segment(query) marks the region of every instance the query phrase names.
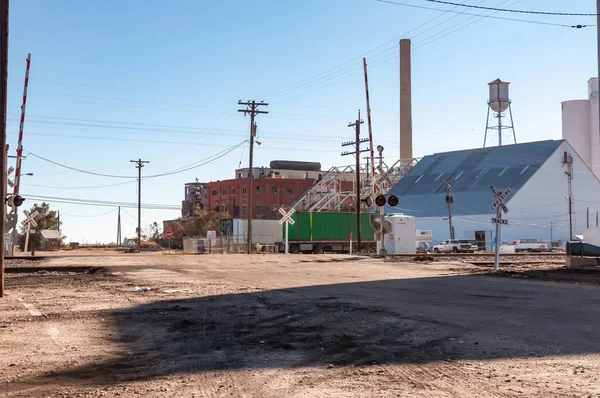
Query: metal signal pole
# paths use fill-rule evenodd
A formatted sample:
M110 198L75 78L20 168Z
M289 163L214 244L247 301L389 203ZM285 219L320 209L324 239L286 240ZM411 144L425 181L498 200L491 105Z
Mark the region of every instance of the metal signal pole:
M369 141L369 139L360 139L360 125L364 123L360 118L360 110L358 113L358 118L354 123L350 123L348 127L355 127L355 141L342 143L342 146L355 145L355 151L351 152L343 152L341 156L355 155L356 163L356 167L355 171L356 175L356 189L355 187L356 203L357 247L356 253L361 253L361 197L360 174L360 153L370 151L369 149L360 150L360 144Z
M116 245L119 246L121 245L121 222L120 211L121 207L119 205L118 210L118 217L117 234L117 238Z
M130 162L136 163L136 167L138 170L138 218L137 237L138 235L137 244L138 252L142 253L141 252L141 170L145 163L151 163L148 161L144 161L140 159L136 160L131 160Z
M1 114L0 121L0 144L2 149L0 152L0 189L3 196L6 199L7 185L6 139L7 94L8 66L8 37L9 31L8 27L9 17L9 0L0 0L0 110ZM5 204L0 207L0 216L3 221L0 224L0 232L2 239L3 245L0 255L0 297L4 297L4 283L5 261L4 256L5 224L7 209Z
M250 123L251 128L250 137L249 162L249 170L248 183L249 187L248 192L248 211L247 218L248 230L247 253L252 254L252 219L253 205L252 201L253 191L253 152L254 138L256 135L256 125L254 121L256 114L266 114L269 112L257 110L259 106L268 106L269 104L262 101L259 103L254 100L250 102L246 102L238 101L238 105L243 105L248 108L238 110L238 112L243 112L244 115L249 114L251 118Z

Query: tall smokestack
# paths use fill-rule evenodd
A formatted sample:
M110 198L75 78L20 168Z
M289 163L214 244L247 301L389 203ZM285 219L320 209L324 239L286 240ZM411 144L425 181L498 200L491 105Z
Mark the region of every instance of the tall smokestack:
M411 87L411 41L408 39L402 39L400 42L400 159L402 164L408 164L413 158L412 135L412 110Z

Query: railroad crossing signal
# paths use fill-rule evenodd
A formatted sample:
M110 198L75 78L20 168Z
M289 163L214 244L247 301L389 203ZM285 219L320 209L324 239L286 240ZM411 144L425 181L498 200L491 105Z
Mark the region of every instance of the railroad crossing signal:
M295 223L291 216L295 213L295 209L292 208L289 212L286 212L283 208L279 208L279 213L284 217L278 221L281 226L284 222L287 222L292 225L296 224Z
M375 200L375 204L380 207L385 206L386 201L388 205L393 207L397 206L399 202L398 198L394 195L388 195L390 196L386 199L385 195L378 195Z
M37 227L38 225L35 219L39 214L39 212L38 211L34 211L34 212L30 214L29 212L25 210L24 213L26 216L26 218L27 219L23 220L21 224L25 226L28 222L29 223L34 227Z

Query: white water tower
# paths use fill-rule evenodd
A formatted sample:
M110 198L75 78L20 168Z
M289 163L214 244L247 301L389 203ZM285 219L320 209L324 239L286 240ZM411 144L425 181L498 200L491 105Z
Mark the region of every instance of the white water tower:
M516 137L513 125L511 102L509 95L509 82L507 82L497 79L488 84L489 88L488 113L487 115L486 126L484 141L484 147L486 147L488 135L488 130L496 130L498 137L498 145L502 147L502 131L508 129L512 130L515 145L516 143ZM511 125L503 125L502 120L504 113L508 108ZM497 118L497 125L490 124L490 109L494 112L494 118Z

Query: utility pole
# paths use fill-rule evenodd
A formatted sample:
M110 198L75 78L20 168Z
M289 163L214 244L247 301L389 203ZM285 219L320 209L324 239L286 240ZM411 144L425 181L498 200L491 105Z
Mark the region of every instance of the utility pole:
M118 209L118 213L117 232L117 238L116 245L119 246L121 245L121 220L120 211L121 207L119 205Z
M570 153L565 152L563 162L563 166L567 165L567 170L565 173L568 179L568 201L569 223L569 241L573 240L573 231L572 208L572 190L573 168L573 159Z
M587 221L586 219L587 223L587 227L589 230L589 207L585 208L587 209L586 213L587 217L586 216Z
M553 246L553 223L551 220L550 225L550 235L551 233L550 239L551 237L550 241L550 245Z
M451 178L450 180L443 181L446 186L445 190L446 194L446 197L445 197L448 209L448 216L450 232L450 239L454 240L455 238L454 229L452 223L452 217L451 206L454 202L454 197L451 192L453 180Z
M1 114L0 121L0 144L2 149L0 159L0 188L3 198L6 198L7 189L7 185L6 138L7 95L8 65L8 37L9 31L8 27L9 19L9 0L0 0L0 110ZM2 238L2 249L0 255L0 297L4 297L4 277L5 267L4 250L5 230L6 210L7 208L5 204L0 207L0 219L3 220L0 224L0 234Z
M360 125L364 123L360 118L360 109L358 112L358 118L354 123L350 123L348 127L355 127L355 141L342 143L342 146L355 145L355 152L343 152L341 156L355 155L356 163L355 167L356 179L355 196L356 194L356 209L357 241L357 248L356 252L360 254L361 250L361 199L360 172L360 153L370 151L369 149L360 150L360 144L369 141L369 139L360 139Z
M248 187L249 185L248 194L248 211L247 218L248 230L247 253L252 254L252 221L253 205L252 201L253 189L253 152L254 138L256 134L257 127L254 121L256 114L266 114L270 112L258 110L258 106L268 106L269 104L262 101L260 103L253 100L250 102L243 102L238 100L238 105L242 105L246 106L246 109L239 109L238 112L243 112L245 116L250 113L250 138L249 161L249 171L248 180L249 178Z
M143 166L147 163L151 163L148 161L144 161L140 159L136 160L131 160L129 161L135 163L138 170L138 219L137 236L138 234L137 244L138 252L141 253L141 172Z
M60 212L58 209L57 214L57 230L60 231Z

